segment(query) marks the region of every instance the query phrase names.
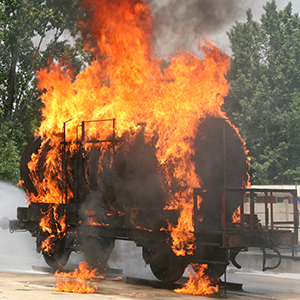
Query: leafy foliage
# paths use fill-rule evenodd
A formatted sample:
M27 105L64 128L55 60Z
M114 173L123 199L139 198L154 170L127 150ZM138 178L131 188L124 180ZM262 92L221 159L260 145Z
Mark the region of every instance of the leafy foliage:
M3 0L0 4L0 116L1 128L0 142L1 146L0 151L0 179L16 181L15 171L19 169L17 164L8 162L17 162L21 153L41 121L40 109L42 106L36 86L35 71L46 66L50 61L65 58L72 62L75 72L79 72L83 65L82 52L83 45L78 35L77 21L81 16L81 11L78 7L76 0ZM6 161L2 160L6 156Z
M252 17L251 9L247 11L247 22L243 23L236 22L228 34L233 54L231 68L228 77L231 90L225 101L224 107L229 117L239 128L242 136L245 140L252 160L251 169L251 180L253 184L292 184L300 179L300 89L300 20L298 14L292 14L292 6L290 2L283 10L278 12L276 4L274 0L264 6L265 13L261 16L261 23L255 22Z
M3 124L0 128L0 178L3 180L13 182L17 182L19 177L19 169L20 153L14 139L8 138L7 134L10 130L6 124Z

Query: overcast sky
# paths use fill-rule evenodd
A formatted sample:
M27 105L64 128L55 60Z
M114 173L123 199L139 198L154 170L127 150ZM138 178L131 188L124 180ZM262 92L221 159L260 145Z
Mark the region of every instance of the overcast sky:
M288 3L288 2L292 2L292 4L294 12L296 12L300 13L300 1L298 0L290 0L292 1L284 0L277 0L276 3L278 7L279 10L280 8L280 10L284 8ZM265 3L268 1L259 1L257 2Z
M263 7L267 2L271 2L271 0L262 0L264 1L259 0L255 0L253 1L258 2L253 6L249 6L252 10L255 21L259 21L261 16L265 11L264 11ZM294 13L298 13L300 16L300 0L276 0L277 10L281 10L285 8L289 2L292 2L293 12ZM229 41L227 35L226 36L226 31L228 31L231 26L230 26L225 30L226 40L228 40L228 44L222 45L220 43L220 47L226 52L230 52ZM244 16L238 21L246 21L246 13L244 13ZM243 0L241 0L242 3Z
M253 5L250 5L249 8L251 8L253 13L254 19L259 22L261 15L265 12L263 8L263 7L267 2L271 2L271 0L262 0L264 1L256 0L253 1L258 2ZM293 12L294 13L298 13L300 16L300 0L276 0L277 10L281 10L285 8L289 2L292 2ZM218 42L215 38L216 43L221 49L229 54L230 54L230 49L228 37L227 38L226 32L230 29L232 25L230 25L224 32L220 34L222 37L220 42ZM245 12L243 17L238 19L238 21L246 21L246 14ZM216 35L216 38L218 38L218 35ZM224 40L225 38L225 42L223 42ZM240 0L243 1L245 0Z

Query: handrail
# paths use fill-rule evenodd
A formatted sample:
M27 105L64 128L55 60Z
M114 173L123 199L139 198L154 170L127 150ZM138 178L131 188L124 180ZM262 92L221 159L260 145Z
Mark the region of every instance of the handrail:
M298 244L299 224L299 212L297 204L297 185L294 189L288 189L266 188L253 188L255 189L249 188L225 188L223 194L224 196L223 203L225 206L225 197L228 193L233 192L237 192L244 193L244 197L246 194L250 194L250 229L252 235L254 231L254 217L255 213L254 200L254 193L265 193L265 228L270 229L273 234L274 230L274 225L294 225L293 228L294 240L294 244ZM274 209L273 205L274 205L273 195L277 193L288 193L292 195L295 200L293 202L293 221L274 221ZM241 208L241 221L240 225L243 226L244 211ZM269 213L267 198L270 193L270 211ZM243 208L242 204L240 204L240 207ZM224 226L224 232L226 229ZM270 215L270 220L268 219Z

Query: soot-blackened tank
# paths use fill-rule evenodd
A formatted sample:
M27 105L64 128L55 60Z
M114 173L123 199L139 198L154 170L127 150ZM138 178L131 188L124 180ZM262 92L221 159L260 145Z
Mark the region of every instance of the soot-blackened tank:
M59 215L66 215L66 231L64 237L56 236L51 240L55 246L48 254L41 247L42 242L48 238L47 233L40 231L39 222L51 204L32 203L26 211L19 208L18 218L20 222L18 226L31 232L37 239L37 250L43 252L46 262L55 268L65 264L71 251L83 251L88 262L98 268L105 268L116 239L130 239L143 248L143 257L146 263L150 265L155 277L167 282L173 282L180 278L186 266L191 263L217 262L225 256L227 250L215 245L220 245L220 234L210 236L210 245L203 243L200 232L221 232L222 195L226 185L235 188L244 187L248 179L248 166L243 143L236 131L227 120L216 118L208 118L199 122L198 132L194 142L194 157L195 171L201 179L200 183L203 191L201 207L193 210L202 217L194 221L196 238L194 255L177 256L173 253L170 232L161 228L168 228L168 223L176 224L180 212L176 210L164 210L170 191L165 188L156 155L155 141L145 143L144 134L144 125L133 135L128 133L119 139L112 138L104 142L111 145L110 151L102 152L102 142L94 142L87 152L84 146L89 140L78 140L78 150L70 155L69 146L62 133L61 154L61 165L58 164L57 173L61 185L62 201L58 210ZM21 162L21 176L28 196L37 194L37 189L33 182L27 165L31 158L32 153L40 152L37 174L38 180L42 181L45 168L43 164L51 147L49 142L43 144L43 149L39 149L43 142L37 137L30 141L25 150ZM230 219L239 204L240 195L231 196L226 212L226 219ZM175 180L171 187L171 193L178 192L179 186ZM218 275L226 270L226 264L221 270ZM72 191L72 197L68 194L68 190Z

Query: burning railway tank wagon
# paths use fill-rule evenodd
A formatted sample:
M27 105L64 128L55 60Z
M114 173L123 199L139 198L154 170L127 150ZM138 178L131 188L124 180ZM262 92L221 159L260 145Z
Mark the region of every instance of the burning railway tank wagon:
M37 73L38 89L45 92L42 96L44 106L41 126L27 146L21 160L21 178L30 203L28 207L18 207L16 220L9 221L10 230L28 230L37 241L37 251L42 253L48 265L55 269L65 266L72 251L82 251L87 262L100 270L105 268L116 239L132 240L143 249L143 258L158 279L167 282L173 282L179 279L187 265L192 264L196 271L202 263L207 265L206 273L212 277L219 277L224 273L230 259L236 267L240 267L235 260L237 253L252 246L273 249L284 242L290 245L298 239L297 234L287 230L282 235L264 230L252 211L248 217L243 211L243 200L248 182L248 163L245 145L237 130L227 119L221 108L229 89L225 76L230 64L230 58L210 43L199 44L200 57L182 49L173 55L168 64L163 63L155 54L151 44L152 22L149 5L139 0L114 1L104 0L98 1L84 0L81 5L90 12L87 21L80 23L86 48L102 60L96 59L74 79L73 73L63 63L53 64ZM236 213L239 218L238 222L231 219Z
M232 187L239 188L247 181L248 166L243 143L236 131L224 118L206 118L199 123L193 147L194 152L192 159L196 173L200 178L203 191L201 195L201 205L189 205L188 212L193 214L194 230L192 240L184 241L185 236L192 232L182 232L184 236L177 244L173 243L172 230L177 226L181 210L177 208L167 208L169 194L181 193L183 188L177 180L167 187L161 184L166 179L161 176L158 169L158 163L152 141L145 143L145 124L140 124L140 128L130 136L114 137L115 120L101 120L96 122L84 121L79 126L78 139L74 145L68 142L65 129L58 144L61 165L50 172L60 190L60 204L32 202L28 208L18 208L18 221L12 221L9 227L17 229L23 228L29 231L37 240L37 251L42 252L46 262L52 267L56 269L66 264L71 251L83 251L86 261L99 269L105 268L116 239L130 239L143 248L143 258L150 267L156 277L163 281L174 282L180 278L188 264L209 262L209 271L218 276L223 274L227 265L227 250L222 248L222 234L221 212L224 181ZM23 154L21 162L21 172L24 186L29 198L33 199L40 193L46 193L48 188L43 185L47 156L52 149L49 141L45 142L39 137L35 137L28 145ZM85 132L91 126L97 124L99 132L103 123L111 123L111 136L107 139L87 139ZM229 220L240 203L240 197L232 197L226 211L226 219ZM28 167L34 154L38 155L37 167L33 176ZM77 147L71 154L71 147Z
M171 195L183 193L187 187L181 185L180 178L168 183L165 175L169 170L160 171L163 166L158 163L153 141L146 142L145 135L146 124L140 124L136 132L117 138L115 134L116 120L83 121L77 128L78 132L75 143L68 142L66 123L57 145L51 146L51 140L44 141L38 136L31 140L24 151L21 162L21 173L24 187L28 196L32 201L28 207L19 207L17 213L18 220L11 220L9 226L11 230L28 230L37 241L37 251L42 253L47 264L54 269L62 268L67 262L71 251L82 251L87 262L101 272L105 269L116 239L132 240L143 249L143 258L157 278L165 282L175 282L181 277L186 267L191 263L196 272L202 264L207 265L206 274L213 278L217 278L224 274L230 259L236 267L241 268L234 259L239 252L253 246L273 249L284 241L293 242L291 233L284 232L275 240L263 230L258 220L251 224L251 215L243 215L243 222L232 219L241 206L246 191L245 186L248 179L248 165L243 142L235 129L225 118L206 118L200 120L193 145L193 154L191 158L197 175L201 180L201 188L193 188L193 202L186 201L182 207L167 206ZM47 195L49 186L43 184L47 172L45 162L55 147L57 165L49 172L58 191L59 203L43 203L35 201L39 194ZM96 136L87 137L88 126L95 126L100 133L102 124L111 124L111 133L106 140ZM29 167L35 158L36 166L33 173ZM228 185L233 193L224 193ZM184 226L179 228L179 222L183 222ZM192 230L187 226L192 223Z

